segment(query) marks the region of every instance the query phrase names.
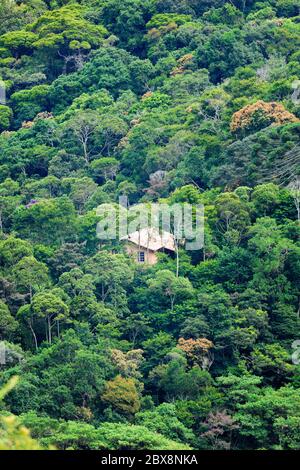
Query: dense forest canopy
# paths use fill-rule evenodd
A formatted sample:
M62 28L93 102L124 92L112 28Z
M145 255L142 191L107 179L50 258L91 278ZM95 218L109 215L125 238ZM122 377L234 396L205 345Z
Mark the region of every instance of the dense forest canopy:
M300 449L300 318L299 295L300 263L300 0L0 0L0 346L0 449ZM158 263L150 267L134 263L120 241L100 242L96 235L98 205L118 205L120 196L126 196L131 206L138 203L203 204L205 208L205 245L195 252L179 247L179 269L175 257L161 252Z

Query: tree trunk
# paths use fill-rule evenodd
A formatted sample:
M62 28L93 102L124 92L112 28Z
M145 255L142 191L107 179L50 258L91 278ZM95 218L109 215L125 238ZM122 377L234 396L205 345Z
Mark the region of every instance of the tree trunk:
M87 164L89 164L89 159L87 147L87 140L82 140L83 151L84 153L84 158Z
M51 328L50 320L49 316L47 319L48 327L48 339L50 346L52 343Z
M35 348L37 352L38 348L37 338L32 325L31 321L29 319L29 327L31 331L32 335L34 339L35 347Z
M171 310L173 313L174 308L175 296L171 296L170 298L171 304Z

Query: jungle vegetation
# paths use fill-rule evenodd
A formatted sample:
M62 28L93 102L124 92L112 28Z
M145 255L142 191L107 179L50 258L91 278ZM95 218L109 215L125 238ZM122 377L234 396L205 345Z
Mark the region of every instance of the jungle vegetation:
M0 110L0 342L5 358L0 364L0 449L263 449L300 449L300 348L299 282L300 278L300 141L300 0L77 0L0 0L0 87L2 91ZM132 262L120 242L100 243L96 235L98 205L117 204L120 196L127 196L130 203L204 204L205 210L205 246L198 251L179 250L179 273L174 258L162 253L157 264L148 268Z

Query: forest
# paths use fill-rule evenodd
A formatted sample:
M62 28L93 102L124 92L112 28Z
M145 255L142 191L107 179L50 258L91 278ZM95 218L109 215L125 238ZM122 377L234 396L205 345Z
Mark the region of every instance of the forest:
M0 450L300 450L300 238L300 1L294 0L0 0ZM100 217L97 207L120 209L119 198L126 196L131 207L139 204L204 205L204 246L191 252L179 245L177 257L158 252L158 262L151 265L135 262L119 239L102 241L96 235Z

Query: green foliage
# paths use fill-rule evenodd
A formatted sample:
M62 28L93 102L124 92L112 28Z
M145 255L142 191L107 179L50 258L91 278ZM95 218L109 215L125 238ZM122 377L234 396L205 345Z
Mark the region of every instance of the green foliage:
M9 129L13 114L11 109L8 106L0 105L0 131L6 130Z
M278 436L277 432L282 433L280 427L285 421L288 426L286 429L288 435L290 432L293 436L295 422L299 416L299 398L296 390L290 387L283 387L277 390L267 388L263 391L262 396L252 395L247 403L239 406L240 410L236 415L237 420L242 424L240 431L242 436L251 436L260 443L260 446L271 448L275 446L278 441ZM283 446L289 449L289 441L283 441ZM295 417L290 423L290 416Z
M31 412L22 416L22 421L32 429L34 436L38 437L40 441L43 445L54 444L56 449L65 450L70 450L74 449L85 450L103 450L108 448L112 450L120 450L124 448L131 450L137 450L144 449L150 450L154 449L165 450L190 450L189 446L167 438L160 434L152 431L143 426L118 423L103 423L100 427L95 427L89 424L76 421L61 422L53 419L40 417Z
M39 112L45 110L47 107L47 99L48 95L49 87L48 85L38 85L33 88L19 91L17 91L11 95L11 100L13 109L15 113L16 119L17 124L21 125L23 121L29 121L33 119Z
M15 228L24 238L28 238L37 242L52 243L57 243L67 239L71 235L74 228L75 220L75 214L74 207L69 198L63 197L59 198L38 201L29 207L27 206L20 207L15 213L15 219L14 224Z
M18 328L18 324L14 318L11 314L6 304L2 301L0 301L0 340L2 341L5 339L10 340L13 335L17 329Z
M101 398L105 402L109 405L116 409L118 412L123 413L128 416L134 415L140 408L140 404L138 395L135 384L133 379L126 379L119 376L110 381L105 384L105 388Z
M136 416L137 422L144 426L148 429L152 431L158 432L172 439L184 442L192 442L195 438L192 433L178 418L176 411L176 405L169 403L163 403L154 410L150 411L139 412Z
M42 450L42 448L37 441L31 438L30 433L28 429L22 425L16 417L12 415L0 415L0 450ZM18 377L14 375L10 380L0 391L0 401L12 389L14 388L18 381Z
M299 293L300 265L299 228L300 46L299 0L231 0L168 0L0 1L0 360L0 400L0 448L7 449L116 449L177 450L204 449L299 450L300 407L299 402ZM117 230L130 208L144 203L204 205L204 247L190 252L182 239L176 249L158 253L158 261L155 265L137 264L122 240L99 239L99 224L115 211Z

